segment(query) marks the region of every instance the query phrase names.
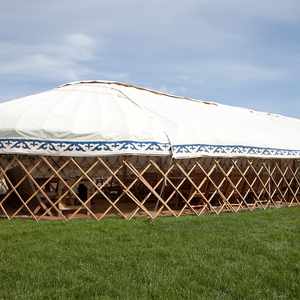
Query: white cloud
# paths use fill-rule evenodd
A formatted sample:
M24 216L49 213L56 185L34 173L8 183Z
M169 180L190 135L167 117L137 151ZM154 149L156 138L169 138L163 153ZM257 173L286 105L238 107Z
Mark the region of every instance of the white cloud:
M299 0L286 0L282 1L266 0L242 0L244 1L236 0L225 0L227 1L217 0L222 7L224 13L229 13L234 15L238 17L247 18L252 18L252 17L264 19L268 19L281 22L290 22L299 21L300 15L300 9Z
M285 69L278 67L273 67L261 64L250 63L241 61L211 60L202 61L192 64L183 64L177 67L177 74L179 74L176 78L178 82L184 82L185 84L189 81L194 82L196 81L198 85L204 86L204 85L209 83L210 85L217 82L225 82L231 85L238 85L249 82L270 81L276 81L286 79L289 75Z
M220 72L224 73L224 78L227 78L233 81L239 82L244 81L271 81L283 79L286 75L285 70L265 66L246 63L229 63L220 66Z
M50 44L37 44L33 45L13 43L4 43L0 44L1 52L6 53L2 60L0 57L0 75L21 75L50 80L56 79L57 80L77 80L87 76L91 76L93 72L93 69L89 67L88 62L91 62L95 57L97 45L95 40L89 36L84 34L70 34L62 39Z
M50 88L67 81L86 79L106 79L133 82L178 94L201 98L239 99L248 95L250 104L258 97L268 98L281 104L282 98L298 99L299 49L300 0L275 1L271 0L163 0L114 0L108 1L90 0L80 1L62 0L44 1L28 0L24 1L10 0L1 2L0 19L0 98L11 97ZM300 112L299 102L292 106ZM243 99L236 104L244 105Z

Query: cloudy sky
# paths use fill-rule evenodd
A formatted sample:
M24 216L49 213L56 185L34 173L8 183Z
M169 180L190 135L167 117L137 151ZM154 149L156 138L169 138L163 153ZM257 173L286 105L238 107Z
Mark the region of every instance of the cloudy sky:
M89 79L108 79L128 82L181 95L280 113L300 118L300 0L164 0L86 0L82 1L60 0L45 1L37 0L1 0L0 15L0 101L30 94L49 89L69 81Z

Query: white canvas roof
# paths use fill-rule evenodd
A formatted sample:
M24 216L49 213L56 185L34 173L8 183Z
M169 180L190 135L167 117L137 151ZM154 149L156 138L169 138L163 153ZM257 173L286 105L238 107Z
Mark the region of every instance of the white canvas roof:
M174 158L187 158L207 156L238 157L300 158L300 120L292 118L204 101L170 95L123 83L103 81L82 81L64 85L49 91L0 104L0 154L10 154L14 153L44 155L73 156L87 156L127 154L172 156Z

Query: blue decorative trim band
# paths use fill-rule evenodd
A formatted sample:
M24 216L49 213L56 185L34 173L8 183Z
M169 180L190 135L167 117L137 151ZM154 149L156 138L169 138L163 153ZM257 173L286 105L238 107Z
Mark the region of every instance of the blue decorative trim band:
M223 156L229 155L236 156L248 156L271 157L300 157L300 150L292 150L269 148L256 147L237 145L218 145L196 144L192 144L188 145L176 145L172 146L172 153L182 156L186 155L186 156L199 154L200 155L211 155L218 156L216 155Z
M300 158L300 150L292 150L269 148L256 147L237 145L212 145L202 144L174 145L171 147L169 143L164 143L148 141L147 142L133 141L106 141L92 142L78 141L74 142L70 141L55 141L47 140L25 139L7 138L9 139L0 139L0 154L8 154L12 153L27 154L60 155L68 156L69 155L87 156L125 154L164 155L172 155L176 158L208 156L239 156L274 157L295 157Z
M131 154L138 153L143 153L167 155L170 154L170 145L169 143L130 141L106 141L92 142L78 141L74 142L68 141L56 141L28 139L0 139L0 153L31 153L36 154L43 153L61 155L75 154L80 155L88 154L93 155L102 154L127 153Z

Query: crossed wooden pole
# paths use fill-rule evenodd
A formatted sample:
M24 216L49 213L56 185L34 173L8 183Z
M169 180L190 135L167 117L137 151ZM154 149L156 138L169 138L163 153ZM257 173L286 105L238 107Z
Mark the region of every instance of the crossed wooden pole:
M0 196L0 214L2 218L13 219L21 217L28 217L37 221L45 219L58 219L67 221L79 217L86 217L99 220L112 215L117 215L125 219L131 219L138 216L145 216L151 220L164 215L178 217L188 214L193 214L197 216L207 213L237 212L247 210L252 211L258 208L266 209L270 207L278 207L300 205L300 160L284 159L228 158L202 158L186 160L169 160L156 157L93 157L89 158L10 155L0 155L0 179L4 180L9 188L7 192ZM78 186L83 183L88 186L88 196L83 199L78 190ZM22 175L16 181L8 172L16 167ZM49 192L49 187L55 181L60 187L54 194ZM60 205L71 198L77 204L72 206ZM19 204L18 208L11 208L9 204L17 199ZM118 192L112 190L114 186L118 186ZM27 194L22 190L27 186ZM104 208L99 209L104 202ZM61 208L68 209L67 213Z

